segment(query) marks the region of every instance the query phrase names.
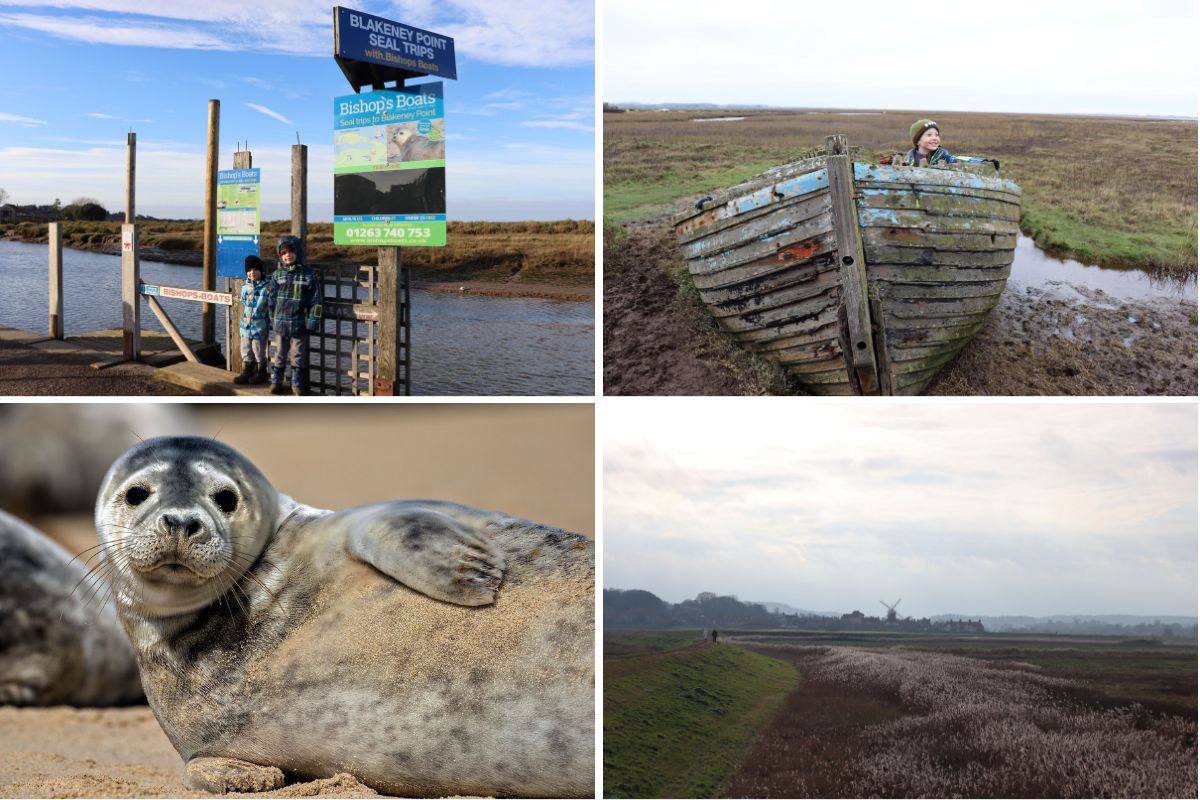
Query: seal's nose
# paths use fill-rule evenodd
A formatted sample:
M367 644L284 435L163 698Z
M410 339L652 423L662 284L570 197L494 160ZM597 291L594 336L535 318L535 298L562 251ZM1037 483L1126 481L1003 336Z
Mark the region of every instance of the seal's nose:
M194 514L184 513L163 513L159 520L159 527L162 532L183 538L191 539L203 531L203 526L198 516Z

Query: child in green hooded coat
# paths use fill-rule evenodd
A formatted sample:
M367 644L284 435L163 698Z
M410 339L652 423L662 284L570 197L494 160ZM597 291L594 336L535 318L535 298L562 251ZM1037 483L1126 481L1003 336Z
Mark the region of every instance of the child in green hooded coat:
M979 157L955 156L941 147L940 130L936 122L929 119L920 119L910 126L910 138L913 145L904 158L903 166L935 166L939 164L968 163L992 163L998 172L1001 163L997 160Z

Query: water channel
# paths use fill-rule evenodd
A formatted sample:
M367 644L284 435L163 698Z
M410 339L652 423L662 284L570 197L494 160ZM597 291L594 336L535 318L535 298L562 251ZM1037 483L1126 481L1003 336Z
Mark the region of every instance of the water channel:
M594 394L594 304L586 302L448 294L413 288L412 389L414 395L588 395ZM64 324L67 337L121 326L120 258L116 256L64 248ZM46 332L48 322L48 251L45 245L0 240L0 324L35 332ZM199 289L202 277L200 268L142 260L140 267L144 282ZM173 321L188 339L200 339L200 303L162 298L161 303ZM142 306L142 329L162 331L161 325L148 307ZM224 311L217 311L218 338L223 342Z

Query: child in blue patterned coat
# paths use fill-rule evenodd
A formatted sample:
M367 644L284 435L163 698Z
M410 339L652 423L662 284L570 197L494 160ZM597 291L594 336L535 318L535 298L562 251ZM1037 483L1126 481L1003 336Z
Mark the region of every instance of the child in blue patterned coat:
M240 298L243 309L242 317L239 324L240 342L240 351L243 362L243 371L233 379L236 384L262 384L267 382L267 340L270 327L270 309L273 300L274 288L272 283L264 277L262 261L257 255L248 255L245 260L246 279L240 293Z

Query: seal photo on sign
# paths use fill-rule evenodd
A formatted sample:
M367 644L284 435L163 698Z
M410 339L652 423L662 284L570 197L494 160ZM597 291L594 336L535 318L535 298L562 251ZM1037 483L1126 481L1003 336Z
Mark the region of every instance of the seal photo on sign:
M16 518L0 510L0 704L27 706L67 705L93 707L141 703L143 697L134 654L106 594L87 580L87 569L48 537Z
M592 796L594 785L594 548L589 539L529 521L436 501L399 501L334 512L309 508L277 492L252 463L228 445L195 436L152 439L131 449L112 466L96 501L96 522L122 623L134 646L149 704L185 764L187 782L213 792L270 790L283 785L285 773L313 779L346 772L379 791L401 795Z

